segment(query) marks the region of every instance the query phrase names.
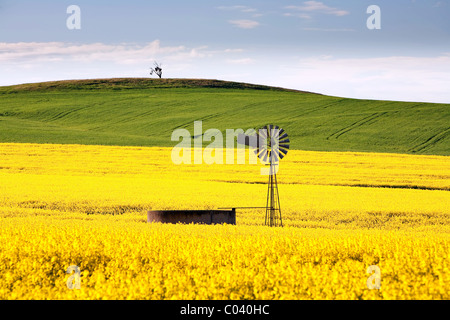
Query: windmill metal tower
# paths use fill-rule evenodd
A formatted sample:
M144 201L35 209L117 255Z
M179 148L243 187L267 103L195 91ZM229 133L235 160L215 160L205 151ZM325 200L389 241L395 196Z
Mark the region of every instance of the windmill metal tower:
M265 225L272 226L283 226L282 221L280 203L278 189L277 178L276 173L269 175L268 189L267 196L266 208ZM269 165L271 166L270 170L274 169L272 164Z
M256 133L256 139L250 137L252 136L242 135L238 135L238 142L255 148L255 152L260 159L269 166L269 176L267 196L266 207L265 225L273 227L278 226L283 226L281 212L280 201L278 189L277 174L279 160L283 159L289 150L289 145L290 141L287 133L280 126L268 125L260 129Z

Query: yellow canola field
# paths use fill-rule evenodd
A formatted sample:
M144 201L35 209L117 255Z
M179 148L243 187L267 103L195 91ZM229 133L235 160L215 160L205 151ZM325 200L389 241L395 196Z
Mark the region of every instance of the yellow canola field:
M264 227L264 210L237 210L237 225L171 225L146 223L146 211L150 209L198 209L265 205L268 177L260 175L261 165L174 165L171 161L171 149L66 145L0 144L0 299L450 299L450 275L448 254L450 245L450 162L449 157L359 153L334 153L291 151L281 164L278 178L284 228ZM372 265L378 266L381 272L381 289L368 289L366 269ZM80 289L68 289L68 266L78 266L81 271Z

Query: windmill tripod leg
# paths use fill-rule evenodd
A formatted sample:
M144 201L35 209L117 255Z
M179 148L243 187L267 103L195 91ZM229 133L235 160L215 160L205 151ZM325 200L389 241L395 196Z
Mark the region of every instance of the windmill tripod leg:
M275 173L274 177L275 181L276 197L276 206L278 213L277 218L279 218L279 223L282 228L283 226L281 213L281 209L279 195L278 188L277 177Z
M279 226L283 226L282 222L281 213L279 194L278 189L277 178L276 174L270 175L269 176L268 190L266 206L266 210L265 225L273 227Z

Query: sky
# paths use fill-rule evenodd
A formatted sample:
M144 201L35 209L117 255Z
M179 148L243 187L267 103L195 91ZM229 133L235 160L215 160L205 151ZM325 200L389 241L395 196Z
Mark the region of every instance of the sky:
M57 80L124 77L153 77L148 73L154 61L161 63L164 78L206 78L269 85L351 98L450 103L450 0L351 0L295 1L173 0L156 1L152 0L54 0L0 0L0 85L6 85ZM80 7L80 29L68 29L67 20L72 21L72 11L66 12L71 4ZM367 12L370 5L377 5L380 9L379 29L369 29L367 23L374 11Z

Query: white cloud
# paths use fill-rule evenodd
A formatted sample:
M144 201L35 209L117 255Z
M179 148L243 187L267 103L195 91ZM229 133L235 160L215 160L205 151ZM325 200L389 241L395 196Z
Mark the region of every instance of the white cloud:
M239 59L229 59L228 58L227 63L231 64L240 65L246 65L255 63L255 60L250 58L243 58Z
M252 20L230 20L229 23L234 25L240 28L245 29L252 29L257 27L261 24L259 22Z
M221 66L243 65L252 63L250 59L240 56L245 50L241 48L211 49L206 46L188 47L183 45L175 46L163 46L159 40L144 44L132 44L128 43L116 44L95 43L89 44L81 44L58 42L0 43L0 85L9 85L23 83L57 80L118 77L142 77L149 76L149 67L156 61L163 63L164 75L168 77L217 77Z
M218 7L219 10L232 11L239 11L244 13L248 13L257 12L257 9L250 7L242 5L236 5L232 6L222 6Z
M202 58L208 55L206 51L207 47L189 48L182 46L161 46L160 41L157 40L143 45L129 44L106 44L102 43L80 44L57 42L0 43L0 63L18 64L29 63L39 63L63 61L92 62L104 61L120 64L137 64L160 57L164 57L172 59Z
M301 30L308 31L315 31L332 32L353 32L357 31L355 29L345 28L321 28L310 27L306 27L301 29Z
M234 5L232 6L224 6L216 7L220 10L237 12L245 14L246 17L254 18L258 18L263 16L264 14L258 12L258 9L251 7L243 5ZM259 24L258 22L251 20L232 20L228 22L244 29L249 29L257 27Z
M281 86L331 95L345 97L371 99L450 103L450 61L450 56L444 54L436 57L425 57L399 56L372 58L335 58L328 56L316 58L304 58L278 69L282 76L278 76L276 85Z
M312 16L310 14L302 13L284 13L284 16L291 17L296 17L304 19L312 19Z
M237 48L233 49L229 48L224 50L226 51L224 52L229 53L240 53L245 51L245 50L241 48Z
M330 7L321 2L317 1L306 1L303 5L299 6L294 5L290 6L286 6L285 9L289 9L291 10L311 13L318 12L316 13L328 14L338 16L342 16L347 15L350 13L348 11L339 9L337 8Z
M269 54L263 56L244 47L216 49L205 46L191 47L182 45L176 46L163 46L158 40L145 44L119 44L115 45L102 43L78 44L58 42L38 43L0 43L0 85L56 80L120 77L149 77L148 70L154 60L163 63L164 76L170 78L210 78L271 85L315 92L334 96L369 99L436 102L450 103L450 51L431 57L397 56L388 57L346 58L337 58L330 55L315 57L291 57L286 53L273 57ZM270 66L269 73L266 66Z

